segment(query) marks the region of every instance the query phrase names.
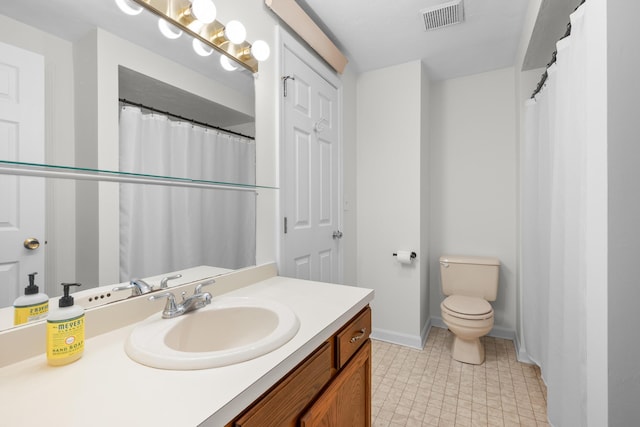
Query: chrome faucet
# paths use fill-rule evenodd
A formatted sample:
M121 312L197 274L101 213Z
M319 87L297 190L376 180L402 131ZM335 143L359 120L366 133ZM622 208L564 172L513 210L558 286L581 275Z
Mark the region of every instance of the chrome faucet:
M149 293L153 291L153 286L141 279L132 279L128 285L113 288L112 291L119 291L129 289L133 290L131 296L137 296Z
M170 280L174 280L182 277L182 274L175 274L177 275L169 276L165 277L161 279L160 285L160 289L167 289L168 287L168 281Z
M198 284L194 290L194 294L186 298L185 297L186 292L182 292L182 300L179 304L176 301L175 295L169 291L155 295L150 296L148 299L152 301L162 298L167 298L167 302L161 316L166 319L174 318L182 315L188 312L200 309L211 303L212 295L207 292L202 293L202 287L215 283L215 280L212 280Z

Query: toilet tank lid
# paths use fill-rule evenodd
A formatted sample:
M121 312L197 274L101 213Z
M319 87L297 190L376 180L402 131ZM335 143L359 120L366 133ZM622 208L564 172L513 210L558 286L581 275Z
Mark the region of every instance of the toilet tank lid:
M440 262L458 264L468 264L491 265L500 265L500 260L495 257L464 256L440 256Z

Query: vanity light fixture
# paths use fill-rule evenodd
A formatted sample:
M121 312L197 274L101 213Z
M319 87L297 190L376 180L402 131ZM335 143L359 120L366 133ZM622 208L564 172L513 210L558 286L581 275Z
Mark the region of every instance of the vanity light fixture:
M129 0L114 0L121 11L128 15L134 16L139 14L143 11L143 7L136 4Z
M252 44L251 51L252 55L259 61L263 61L267 59L270 55L270 50L269 46L264 40L258 40Z
M214 3L210 0L193 0L190 7L191 12L195 19L205 24L209 24L215 21L217 10Z
M246 41L247 30L240 21L232 20L226 25L216 20L216 8L212 0L114 0L125 13L129 10L146 9L161 18L158 25L162 34L169 38L178 38L183 31L193 38L193 48L200 56L208 56L215 50L227 59L221 59L221 63L224 69L229 70L236 69L238 64L253 73L258 72L258 62L268 59L270 52L268 44L261 40L257 40L253 45Z
M163 18L159 18L158 22L158 26L160 31L166 38L171 39L176 39L181 36L183 32L174 25L169 23Z
M205 56L210 56L213 52L213 48L200 41L199 39L193 39L192 45L195 52L200 56L207 57Z
M221 55L220 58L220 63L223 69L227 71L235 71L237 68L226 55Z
M230 42L236 44L236 45L241 44L245 41L246 37L246 30L243 24L236 20L231 20L226 26L224 31L225 35Z

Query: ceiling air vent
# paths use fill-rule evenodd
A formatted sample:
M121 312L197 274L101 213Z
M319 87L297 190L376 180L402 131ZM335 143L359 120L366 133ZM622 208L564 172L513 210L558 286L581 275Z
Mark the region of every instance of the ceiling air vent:
M425 27L425 31L433 30L460 23L464 20L464 15L463 0L455 0L422 10Z

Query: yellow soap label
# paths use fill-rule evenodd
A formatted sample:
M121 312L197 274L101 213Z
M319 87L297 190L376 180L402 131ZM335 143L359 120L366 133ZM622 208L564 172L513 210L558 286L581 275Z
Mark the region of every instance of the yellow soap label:
M27 306L16 306L14 312L14 325L18 325L26 323L32 321L46 318L48 311L48 301L44 302Z
M84 314L83 315L62 321L47 321L47 357L52 360L61 359L76 355L83 352L85 331L84 328L85 323Z

